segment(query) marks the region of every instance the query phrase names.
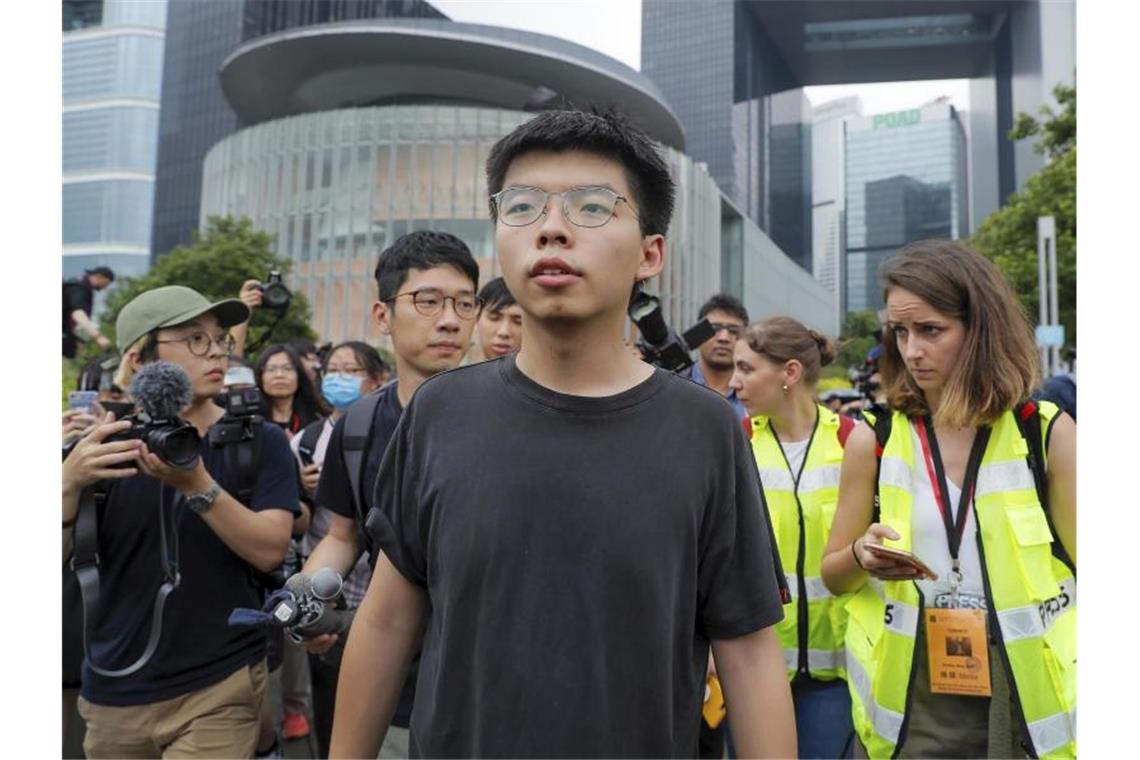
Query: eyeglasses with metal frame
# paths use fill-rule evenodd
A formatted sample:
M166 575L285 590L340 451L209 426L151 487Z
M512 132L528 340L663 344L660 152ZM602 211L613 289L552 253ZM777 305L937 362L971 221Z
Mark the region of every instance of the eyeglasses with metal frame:
M411 296L413 305L418 313L427 317L436 316L442 311L447 301L451 301L454 312L460 318L466 320L473 320L478 314L483 300L473 295L449 296L434 288L426 288L397 294L386 301L392 302L401 297Z
M615 216L618 203L624 200L634 218L638 218L627 198L606 187L598 186L575 187L561 192L548 192L540 188L525 186L511 186L491 196L495 205L496 217L505 225L515 227L529 226L547 213L547 207L551 196L561 196L563 216L577 227L592 228L603 226Z
M211 344L216 343L222 350L223 354L229 354L233 352L235 345L235 341L232 335L227 333L219 337L215 337L204 331L198 331L179 338L155 340L155 343L185 343L189 352L193 355L201 357L209 354Z

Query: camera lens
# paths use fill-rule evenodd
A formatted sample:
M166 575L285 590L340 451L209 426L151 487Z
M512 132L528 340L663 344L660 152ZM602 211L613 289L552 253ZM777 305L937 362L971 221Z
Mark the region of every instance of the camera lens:
M179 469L188 470L193 469L198 461L200 449L200 438L195 428L188 425L158 427L148 431L146 443L150 449L168 464Z
M263 298L262 303L267 308L275 310L283 310L287 308L291 298L291 294L288 288L281 283L277 282L271 282L263 286Z

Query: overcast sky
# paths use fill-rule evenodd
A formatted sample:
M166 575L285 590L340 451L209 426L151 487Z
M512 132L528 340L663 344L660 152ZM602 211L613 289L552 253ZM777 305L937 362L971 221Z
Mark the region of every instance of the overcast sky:
M512 27L564 38L602 52L637 70L641 69L641 0L429 0L456 21ZM968 84L966 80L943 80L937 81L831 86L806 88L807 97L815 105L854 93L861 96L864 114L869 114L918 107L942 95L948 95L956 107L968 110ZM678 2L684 0L651 0L657 2Z

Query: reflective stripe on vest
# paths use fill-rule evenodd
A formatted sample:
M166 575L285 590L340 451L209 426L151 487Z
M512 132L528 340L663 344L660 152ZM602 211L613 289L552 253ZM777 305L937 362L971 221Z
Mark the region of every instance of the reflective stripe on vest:
M1076 753L1075 725L1076 689L1076 581L1070 569L1052 555L1053 535L1036 493L1033 475L1026 460L1027 447L1012 413L1006 413L996 422L980 468L973 498L988 603L996 620L1003 657L990 667L1004 667L1025 721L1026 737L1039 757L1074 757ZM856 729L871 758L894 756L897 749L913 678L914 648L922 601L913 582L873 582L867 584L848 601L847 666ZM892 422L892 434L882 455L879 485L882 522L896 529L901 539L889 543L902 549L911 549L912 521L911 479L918 476L909 420L897 412ZM1059 410L1045 401L1039 405L1043 432Z
M846 617L842 606L847 597L835 598L820 579L820 564L837 504L839 476L843 450L838 440L839 418L833 411L818 407L818 420L806 453L798 485L768 419L762 416L753 418L751 441L783 567L792 595L790 603L784 606L785 617L776 627L784 649L789 678L794 677L799 668L803 633L800 629L801 582L807 609L805 654L807 671L814 678L828 680L844 676L843 637ZM804 535L800 535L800 507L803 511Z
M836 670L845 666L845 650L822 650L808 649L808 662L810 670ZM795 671L798 666L799 649L794 649L785 649L784 654L786 665L789 670Z

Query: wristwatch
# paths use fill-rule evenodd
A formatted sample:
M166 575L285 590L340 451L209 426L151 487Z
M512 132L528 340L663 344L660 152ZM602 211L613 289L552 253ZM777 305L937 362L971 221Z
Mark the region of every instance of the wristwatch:
M189 509L198 514L202 514L208 511L211 507L217 496L222 492L222 488L216 483L214 483L202 492L184 496L184 503Z

